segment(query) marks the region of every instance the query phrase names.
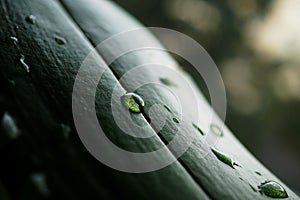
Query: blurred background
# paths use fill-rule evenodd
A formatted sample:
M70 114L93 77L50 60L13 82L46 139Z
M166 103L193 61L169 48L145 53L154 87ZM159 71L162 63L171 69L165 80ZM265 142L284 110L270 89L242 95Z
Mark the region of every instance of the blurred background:
M218 66L223 78L227 93L228 107L226 123L236 135L259 160L297 192L300 192L300 147L299 143L300 137L300 81L300 0L249 0L245 1L237 0L155 0L148 1L132 0L114 0L133 15L146 26L153 26L169 28L179 31L195 39L206 49ZM199 81L199 86L205 90L205 85ZM187 71L191 70L182 62ZM193 77L197 80L201 77Z

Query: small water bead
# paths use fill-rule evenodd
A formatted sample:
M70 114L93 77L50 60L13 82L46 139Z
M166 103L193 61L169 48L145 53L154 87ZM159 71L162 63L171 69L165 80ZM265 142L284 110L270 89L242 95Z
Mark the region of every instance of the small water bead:
M176 87L177 86L174 82L167 78L160 78L159 80L165 85L169 86L173 86Z
M18 41L18 38L13 36L9 36L11 37L8 37L7 41L8 39L8 43L15 45L17 45Z
M179 124L179 120L177 118L173 118L173 121L178 124Z
M255 171L256 174L260 176L262 176L262 175L259 171Z
M2 118L2 120L1 124L4 131L11 139L16 139L20 134L20 132L15 121L11 115L9 113L5 112Z
M15 25L14 28L15 31L17 31L21 28L17 25Z
M144 100L138 95L134 93L127 93L121 97L121 100L124 106L128 108L131 112L138 113L140 113L142 109L144 106Z
M21 56L18 63L17 62L16 68L17 72L21 74L25 74L30 72L30 68L29 67L25 62L25 57L26 56L22 55Z
M233 166L240 166L236 163L229 157L223 153L213 148L211 148L211 149L214 154L219 160L233 168L235 167Z
M284 188L278 183L274 181L269 180L269 181L264 182L259 186L258 187L260 192L266 195L267 196L274 198L287 198L288 196L288 195Z
M210 128L212 132L220 137L222 137L224 135L222 129L218 126L216 124L212 124L211 123Z
M32 15L30 15L25 18L26 22L30 23L31 24L35 24L36 22L36 16Z
M164 106L168 112L169 111L171 113L172 113L171 108L169 106L165 105ZM172 117L173 122L177 123L178 125L180 123L178 119L174 117L173 119Z
M205 134L200 128L200 126L199 128L196 124L192 123L193 127L202 135L206 135Z
M170 107L166 105L163 106L171 113L172 112Z
M60 45L62 45L66 43L66 41L63 37L57 36L55 36L55 42Z

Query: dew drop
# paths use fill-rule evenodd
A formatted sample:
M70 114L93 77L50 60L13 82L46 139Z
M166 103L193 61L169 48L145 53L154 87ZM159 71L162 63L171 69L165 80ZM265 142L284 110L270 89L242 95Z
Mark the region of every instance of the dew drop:
M192 123L193 127L202 135L206 135L205 134L200 128L200 126L199 128L196 124Z
M214 124L211 124L210 127L211 131L218 136L221 137L224 135L223 132L220 127Z
M32 15L30 15L25 18L26 22L30 23L31 24L35 24L36 22L36 16Z
M11 37L8 37L7 41L8 39L8 43L15 45L17 45L18 41L18 38L13 36L9 36Z
M266 195L267 196L274 198L287 198L288 196L288 195L284 188L278 183L274 181L267 181L258 186L260 192Z
M256 174L260 176L262 176L261 172L257 171L255 171Z
M165 105L163 106L171 113L172 113L171 108L169 106Z
M15 25L14 28L15 31L18 31L20 29L18 25Z
M173 118L173 121L178 124L179 124L179 120L177 118Z
M168 86L172 86L176 87L177 86L174 82L167 78L160 78L160 80L163 84Z
M32 182L41 194L46 197L50 196L50 191L46 182L46 178L44 174L42 173L35 173L31 175L31 180Z
M62 45L66 43L66 41L63 37L57 36L55 36L55 42L60 45Z
M2 127L5 133L12 139L16 139L20 134L20 132L15 121L11 116L9 113L5 112L3 116L1 124L2 124Z
M229 157L223 153L222 153L219 151L213 148L211 148L211 149L214 154L219 160L233 168L235 167L233 166L240 166L236 163Z
M140 113L142 109L144 106L144 100L138 95L134 93L127 93L121 97L121 100L124 106L128 108L131 111L135 113Z
M21 59L20 57L18 64L17 62L16 68L17 72L21 74L25 74L30 72L30 68L29 67L25 62L25 56L23 55L21 55Z

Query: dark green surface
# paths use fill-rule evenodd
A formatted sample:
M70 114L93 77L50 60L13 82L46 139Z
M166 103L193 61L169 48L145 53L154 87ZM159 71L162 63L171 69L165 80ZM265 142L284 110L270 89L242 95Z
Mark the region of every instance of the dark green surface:
M18 40L17 46L1 41L0 57L2 61L1 66L1 112L8 111L16 120L22 135L17 139L8 143L1 145L1 167L0 178L10 194L13 198L37 199L41 197L35 186L30 183L30 174L37 172L45 174L51 197L55 199L116 199L121 198L130 199L172 199L175 193L178 198L198 199L207 197L181 165L177 162L168 167L152 173L138 174L130 174L116 171L103 165L92 157L85 149L74 130L71 109L71 94L76 73L82 61L93 48L85 37L69 18L60 4L54 1L29 1L1 1L1 40L14 35ZM125 93L111 72L107 70L102 78L105 84L99 85L97 93L98 98L96 104L99 111L98 116L109 137L120 146L135 151L150 151L163 145L161 140L156 136L146 141L138 141L128 135L126 138L114 122L109 107L104 105L110 104L110 93L115 86L119 87L119 92ZM22 74L16 73L15 65L19 58L21 53L25 55L27 63L30 68L30 74ZM69 139L64 138L61 123L71 126L72 130ZM34 14L37 22L33 25L25 22L25 17L30 14ZM65 38L66 44L57 44L56 35ZM14 85L10 84L9 79L15 81ZM137 119L143 120L141 114Z
M207 148L200 140L196 140L184 155L179 160L181 163L194 179L206 192L210 197L220 199L265 199L259 193L255 193L248 184L245 185L238 177L243 177L255 185L259 185L261 180L268 179L278 180L254 158L235 138L226 128L225 136L220 139L217 147L225 153L229 154L243 166L239 169L233 169L221 162L213 155L209 153L204 159L203 156L207 152ZM94 0L90 0L84 5L82 0L73 1L69 0L62 0L63 4L72 17L86 34L89 35L89 39L94 45L98 45L102 41L116 33L135 28L141 26L134 21L129 20L125 22L126 14L117 13L113 15L111 14L113 9L109 3L100 3ZM134 67L144 63L155 62L159 61L162 64L166 64L173 63L169 56L161 52L148 50L132 52L125 55L116 60L111 66L115 74L120 77ZM155 85L147 85L138 89L137 92L145 101L145 111L149 118L148 109L155 104L167 104L175 114L180 111L165 91ZM210 126L209 121L209 107L199 92L199 104L202 106L199 118L202 120L203 130ZM170 117L165 126L159 135L163 138L163 141L170 141L174 136L174 130L176 126ZM137 81L146 76L154 82L158 82L161 77L159 77L159 72L155 73L151 73L151 68L135 76ZM191 122L186 124L181 124L182 130L187 133L195 130L192 124L194 119L187 119ZM189 104L189 102L181 102L185 109L190 113L194 112L194 106ZM257 177L253 171L259 170L264 172L265 177ZM108 54L109 49L101 49L100 54L104 55ZM113 24L118 23L122 21L121 26L107 26L107 24ZM124 88L131 87L133 83L123 83ZM88 14L83 16L78 13L85 12ZM115 45L122 46L121 41ZM90 20L100 18L104 20ZM176 82L179 87L183 85ZM289 195L294 195L290 190ZM87 23L87 21L92 22L94 23ZM110 14L110 17L105 17Z
M234 158L243 168L233 169L221 162L212 153L202 158L207 148L200 140L196 140L187 152L178 161L163 169L154 172L142 174L130 174L116 171L101 164L88 153L80 141L74 129L71 110L71 97L73 84L77 71L83 60L92 49L92 46L119 32L141 26L108 1L80 0L63 0L62 4L55 1L43 1L35 0L17 1L1 0L1 47L0 51L1 67L1 79L0 97L1 114L7 111L14 117L22 134L18 139L1 144L1 166L0 179L5 188L12 197L17 198L21 196L25 199L38 199L41 195L30 182L30 174L39 172L45 174L51 197L55 199L111 199L115 198L148 199L261 199L268 198L254 191L238 177L242 177L253 185L257 185L267 178L281 182L267 170L236 140L229 130L226 130L217 147ZM165 127L159 134L147 139L139 140L124 134L113 121L110 108L110 94L116 85L121 96L127 88L136 81L119 84L115 76L120 77L134 66L151 61L165 63L174 62L166 53L145 50L124 55L114 62L111 67L113 73L109 70L105 72L97 92L96 106L100 122L109 138L120 147L136 152L145 152L157 149L174 137L173 131L177 126L172 119L180 113L176 105L161 87L149 85L140 88L136 91L145 100L145 116L139 115L134 120L146 122L144 118L149 118L149 108L156 103L167 105L172 112ZM198 100L203 107L200 116L203 131L209 126L209 108L199 91ZM30 74L17 74L15 66L23 53L26 62L30 69ZM145 76L157 83L160 78L158 74L146 70L135 77L137 81ZM196 131L192 124L194 119L189 119L189 123L179 123L184 132ZM72 130L67 140L60 124L69 125ZM36 15L36 22L32 24L26 22L26 15ZM19 39L16 45L7 42L7 38L14 36ZM194 106L187 103L185 109L190 113L194 111ZM297 198L292 191L282 184L291 198ZM58 35L66 40L58 45L55 39ZM101 51L98 59L106 59ZM263 176L255 174L255 170L262 172ZM163 156L173 157L171 153ZM150 36L149 41L155 41ZM12 79L16 84L10 84ZM180 82L175 83L180 88ZM123 45L122 41L117 45ZM155 131L149 128L149 132Z

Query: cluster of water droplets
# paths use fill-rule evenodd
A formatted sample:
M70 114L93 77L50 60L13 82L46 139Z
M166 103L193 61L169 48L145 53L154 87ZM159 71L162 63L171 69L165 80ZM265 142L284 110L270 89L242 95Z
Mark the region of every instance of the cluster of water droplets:
M267 181L262 183L256 187L249 183L248 184L251 189L255 192L259 192L269 197L276 198L287 198L288 195L284 188L278 183L274 181ZM143 112L143 108L145 103L142 97L135 93L127 93L120 98L124 106L132 112L135 113L139 113ZM235 162L232 158L224 153L214 148L211 148L212 153L215 155L218 160L229 166L234 169L236 166L241 167L240 165ZM224 133L222 129L216 124L211 124L210 129L213 133L219 137L223 137ZM159 80L165 85L171 87L178 87L174 82L167 78L160 78ZM193 128L195 128L202 136L206 135L204 131L196 124L192 123ZM168 112L172 113L171 109L168 105L164 105L164 107ZM181 122L176 118L172 117L173 122L177 124ZM263 176L259 171L255 171L256 175ZM243 181L245 179L239 178Z
M269 180L260 184L257 188L258 190L253 186L249 184L253 191L257 192L258 191L265 195L274 198L284 198L288 197L288 196L284 188L278 183L274 181ZM122 104L129 110L133 113L142 113L145 103L142 97L135 93L130 92L125 94L121 98ZM7 111L2 118L2 127L5 132L9 137L14 139L18 137L20 133L15 121ZM230 158L229 156L214 148L211 148L212 153L216 156L217 159L224 163L232 168L239 165ZM37 186L46 197L49 193L46 183L44 175L39 174L35 174L32 176L32 180ZM16 71L21 74L26 74L30 73L30 69L29 65L25 61L25 56L21 53L16 66ZM213 133L220 137L222 137L224 134L222 130L219 126L215 124L211 124L210 128ZM171 80L167 78L159 78L160 82L167 86L172 87L177 87L177 84ZM71 130L69 126L62 124L61 127L64 137L68 138ZM30 15L25 18L26 22L32 25L36 24L37 17L33 15ZM62 37L55 34L54 41L59 45L64 45L67 41ZM19 41L16 36L10 36L8 41L12 44L17 46ZM203 137L205 134L198 125L192 123L192 125ZM172 111L168 105L163 105L168 112L172 113ZM174 123L179 124L179 120L174 116L172 119ZM257 175L261 176L261 172L255 171ZM243 180L242 178L239 179Z
M30 67L25 61L26 58L24 54L20 53L16 66L16 69L17 73L25 75L26 74L30 73ZM16 37L18 36L9 36L8 41L11 45L12 44L16 46L18 51L21 52L21 51L19 47L18 48L19 39ZM35 25L37 21L37 17L34 15L29 15L25 17L25 20L28 24ZM56 35L54 37L54 41L59 45L63 45L67 42L66 41L63 37ZM19 26L16 26L15 29L18 30L19 30Z

